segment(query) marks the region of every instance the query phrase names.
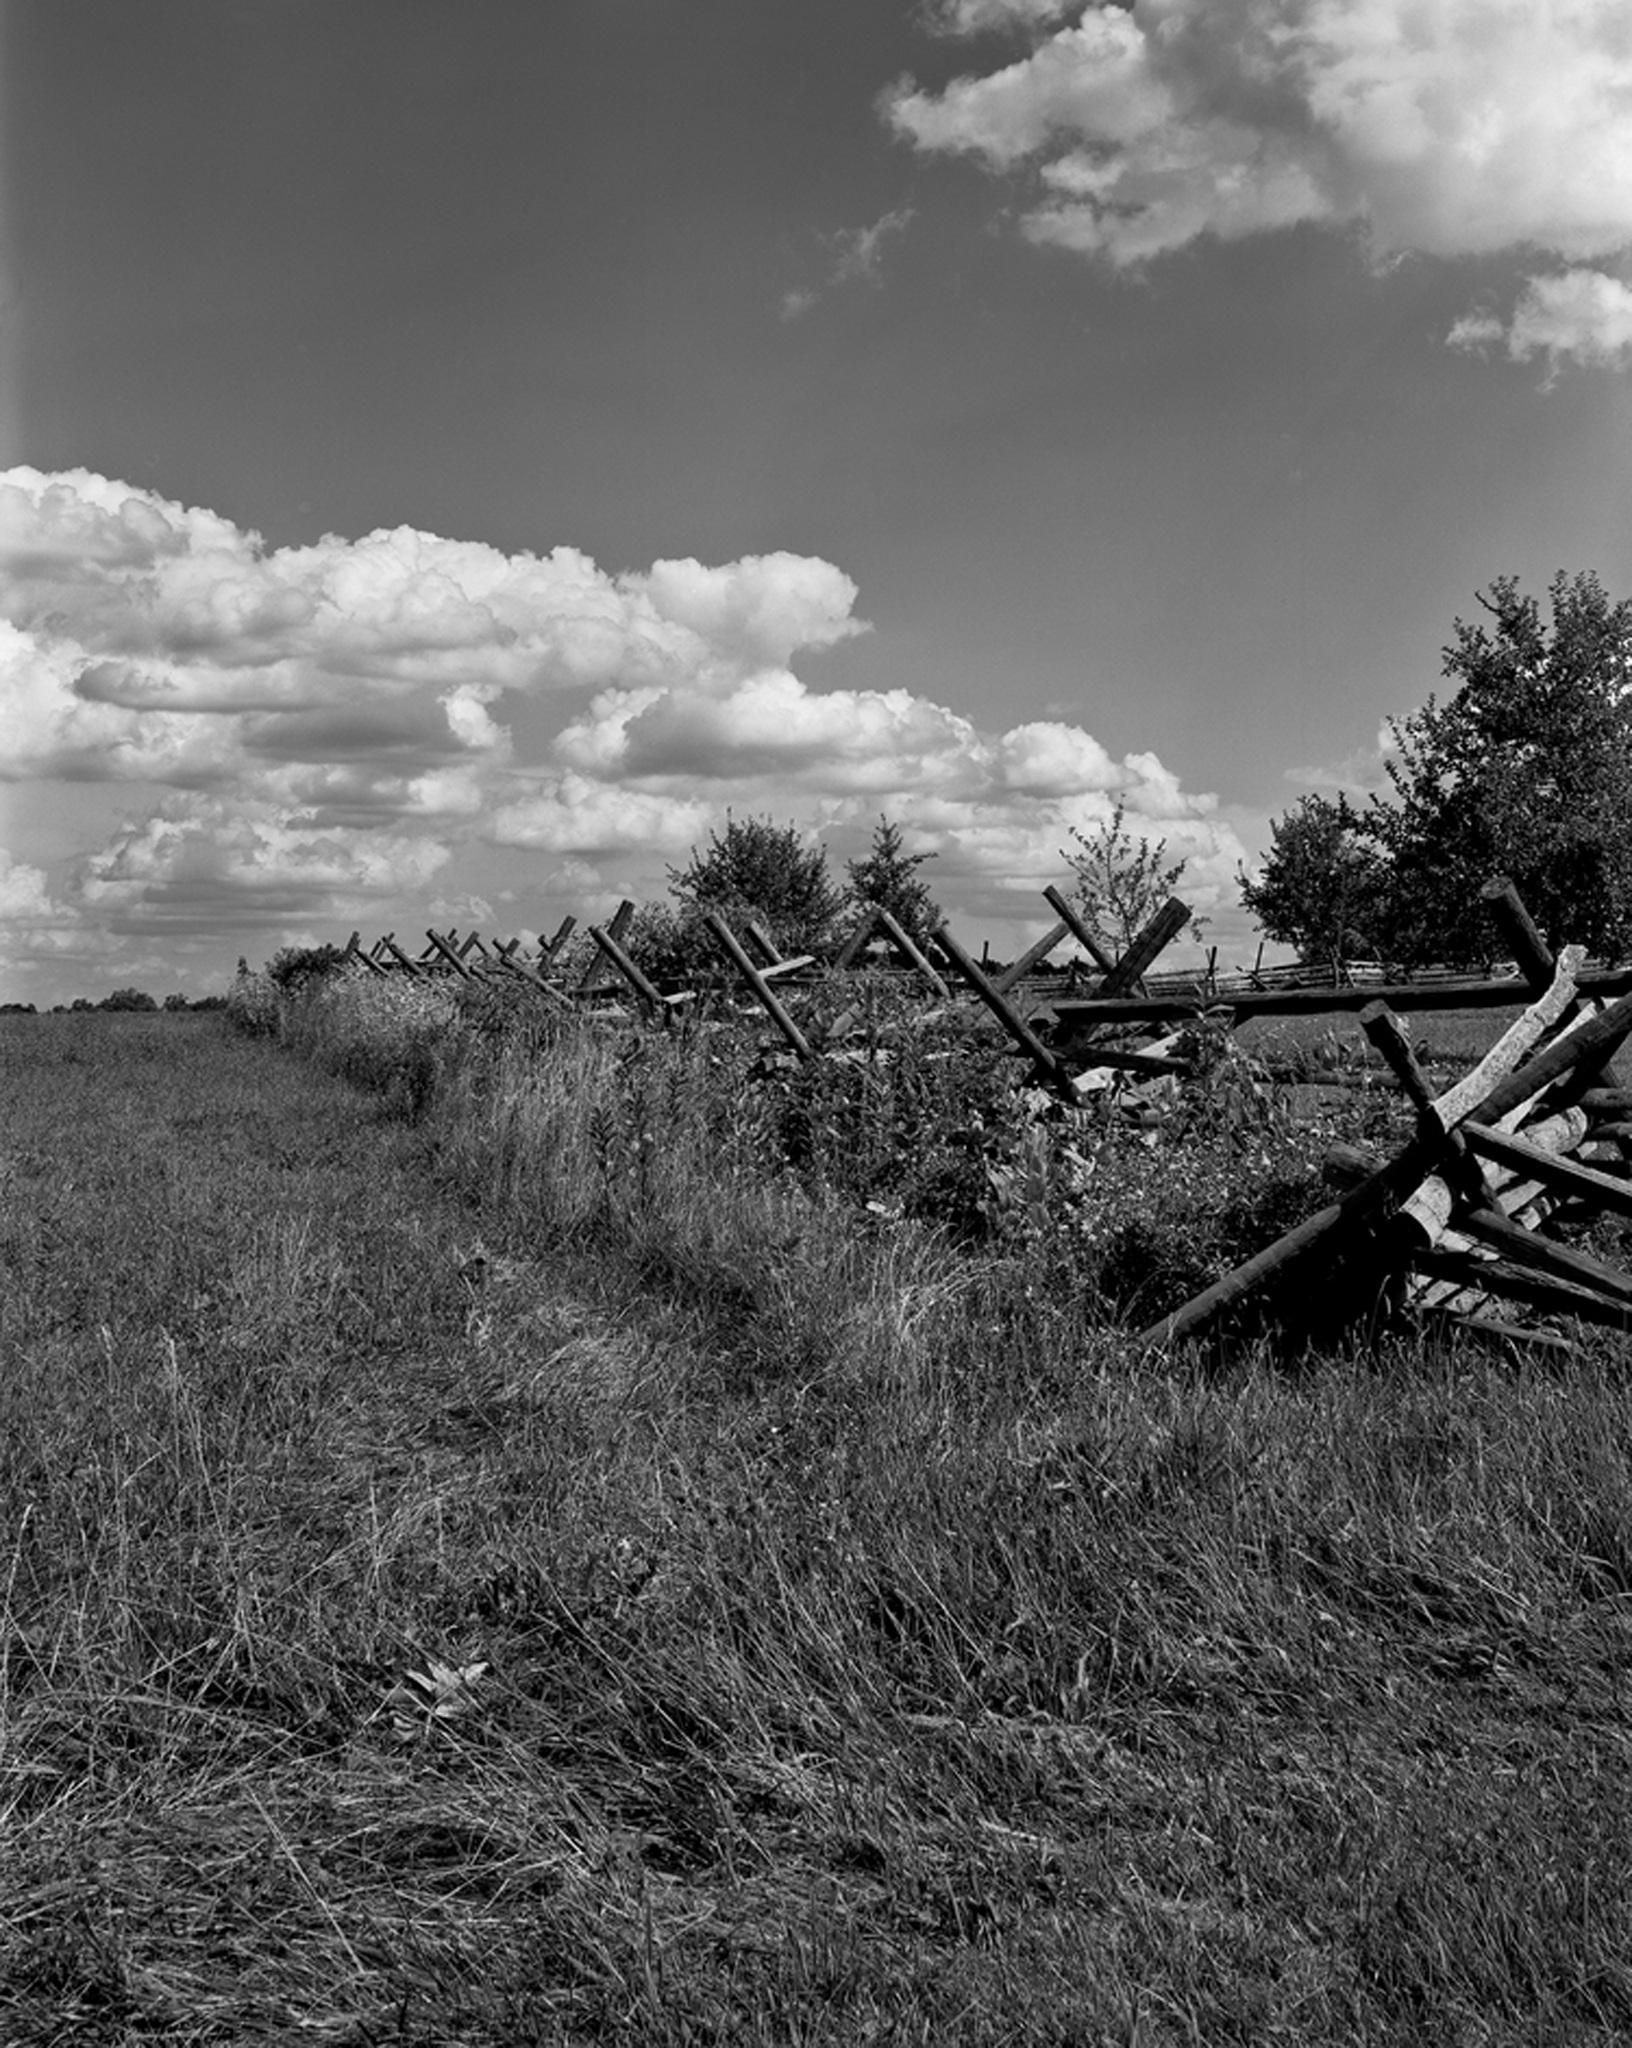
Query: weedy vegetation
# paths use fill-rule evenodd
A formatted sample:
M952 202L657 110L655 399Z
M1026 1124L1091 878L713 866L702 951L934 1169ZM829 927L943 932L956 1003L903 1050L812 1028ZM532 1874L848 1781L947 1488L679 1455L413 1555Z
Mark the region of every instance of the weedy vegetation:
M1352 1038L1228 1042L1197 1018L1210 1078L1139 1123L1035 1094L984 1038L930 1027L881 980L851 1058L799 1068L763 1052L752 1029L601 1033L504 994L321 974L292 987L242 976L229 1015L17 1017L0 1021L0 1408L0 2038L9 2043L791 2043L1604 2042L1632 2035L1632 1405L1621 1342L1596 1334L1570 1364L1421 1343L1133 1361L1124 1338L1317 1200L1318 1159L1333 1137L1382 1137L1399 1111Z

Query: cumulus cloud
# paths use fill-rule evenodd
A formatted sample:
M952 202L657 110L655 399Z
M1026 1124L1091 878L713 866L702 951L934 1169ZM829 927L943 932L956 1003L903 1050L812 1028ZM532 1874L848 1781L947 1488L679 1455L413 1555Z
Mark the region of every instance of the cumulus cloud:
M58 922L65 914L61 907L52 900L45 870L18 861L4 848L0 846L0 922L16 924L36 924Z
M1089 829L1121 799L1140 829L1191 855L1201 903L1226 888L1241 848L1213 806L1149 753L1115 758L1081 726L1056 718L996 731L906 689L816 688L794 665L863 631L853 580L827 561L780 551L712 565L685 558L611 575L575 549L516 555L401 528L278 550L221 518L79 471L52 476L21 468L0 475L0 775L114 785L130 814L59 874L18 846L0 877L0 918L29 931L99 935L115 948L90 959L132 963L135 948L243 941L418 918L440 905L493 905L530 855L528 910L541 918L540 889L659 894L670 864L736 813L773 815L825 836L838 860L860 849L881 810L907 828L911 850L934 853L948 909L1028 922L1074 825Z
M419 892L448 861L451 848L427 835L316 831L305 820L267 804L178 794L162 801L148 816L126 821L103 846L79 862L73 891L83 910L98 915L114 933L219 933L225 915L235 927L284 926L297 919L359 916L380 898Z
M828 562L777 552L712 568L691 560L659 562L640 574L610 575L575 548L517 555L402 528L277 550L227 521L79 470L52 475L21 467L0 475L0 672L10 741L0 773L168 782L188 787L257 781L280 763L369 762L376 806L418 810L428 779L472 761L495 767L509 757L512 733L499 707L566 690L739 674L860 633L854 583Z
M1546 356L1549 381L1569 362L1606 367L1623 367L1632 359L1632 286L1606 273L1586 268L1574 268L1561 273L1529 277L1511 314L1505 321L1492 312L1470 312L1454 325L1447 339L1452 347L1481 354L1500 348L1515 362Z
M1632 35L1622 8L1597 0L1274 0L1137 0L1128 8L1063 11L1018 0L952 0L942 18L966 30L1033 23L1034 46L1018 60L926 92L908 79L885 95L884 114L897 133L923 151L973 155L993 171L1029 181L1026 233L1126 267L1185 246L1205 234L1229 240L1307 222L1362 229L1378 255L1409 251L1459 257L1526 245L1575 259L1603 256L1632 242Z

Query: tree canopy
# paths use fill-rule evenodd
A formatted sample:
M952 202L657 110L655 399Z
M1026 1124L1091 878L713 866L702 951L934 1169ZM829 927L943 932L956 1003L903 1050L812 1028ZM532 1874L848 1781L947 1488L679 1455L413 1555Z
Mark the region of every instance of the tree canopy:
M1390 725L1395 751L1386 764L1391 789L1360 812L1342 799L1307 798L1274 825L1275 844L1258 881L1243 880L1243 896L1267 934L1315 955L1345 954L1360 943L1402 964L1481 962L1492 944L1479 890L1495 874L1510 876L1552 946L1575 941L1597 954L1619 958L1632 944L1632 599L1612 603L1596 575L1559 573L1548 588L1550 615L1509 576L1477 594L1487 620L1455 622L1453 642L1443 650L1443 674L1455 689Z
M1632 937L1632 603L1611 603L1596 575L1559 573L1550 587L1551 627L1514 578L1501 578L1479 597L1493 624L1456 622L1454 643L1444 651L1444 674L1458 685L1453 695L1391 725L1398 753L1388 764L1393 799L1373 806L1372 829L1390 864L1389 894L1395 949L1401 959L1477 960L1489 943L1478 899L1479 886L1497 872L1511 875L1536 921L1554 946L1574 940L1599 953L1620 955Z
M927 884L916 871L935 856L931 853L905 854L901 829L881 814L866 856L846 862L851 902L862 912L875 906L887 910L915 941L925 942L942 917Z
M1358 957L1375 957L1386 951L1388 864L1372 833L1369 819L1340 794L1335 801L1314 793L1301 799L1296 808L1272 824L1273 845L1256 880L1242 873L1239 879L1243 900L1269 939L1294 946L1303 960L1335 964Z

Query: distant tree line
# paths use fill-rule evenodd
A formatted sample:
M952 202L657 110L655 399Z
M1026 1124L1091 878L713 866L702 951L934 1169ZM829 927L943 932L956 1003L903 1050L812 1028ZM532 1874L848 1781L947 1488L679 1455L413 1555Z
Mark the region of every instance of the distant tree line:
M1595 955L1620 959L1632 946L1632 599L1612 603L1596 575L1558 573L1549 588L1550 620L1512 577L1499 579L1477 597L1488 618L1472 624L1457 619L1442 665L1453 692L1390 724L1389 790L1358 807L1345 796L1308 795L1272 825L1273 845L1257 876L1241 875L1242 898L1268 938L1294 946L1304 960L1340 962L1366 956L1402 965L1480 965L1493 944L1478 892L1494 874L1510 876L1552 947L1578 942Z

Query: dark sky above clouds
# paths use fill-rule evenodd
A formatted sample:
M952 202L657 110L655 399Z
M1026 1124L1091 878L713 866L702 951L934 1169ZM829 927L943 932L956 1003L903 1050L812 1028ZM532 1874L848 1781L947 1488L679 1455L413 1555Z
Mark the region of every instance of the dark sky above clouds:
M881 809L905 825L961 930L1009 945L1037 918L1068 834L1124 798L1136 823L1181 851L1226 951L1251 951L1230 878L1305 787L1376 779L1379 725L1432 690L1453 619L1495 575L1594 567L1617 594L1632 584L1626 363L1632 347L1632 39L1620 8L1568 0L1492 12L1470 0L1144 0L1129 9L1011 0L0 0L0 197L0 994L51 999L124 981L197 988L287 940L451 920L513 930L663 888L663 868L733 809L795 819L853 854Z

